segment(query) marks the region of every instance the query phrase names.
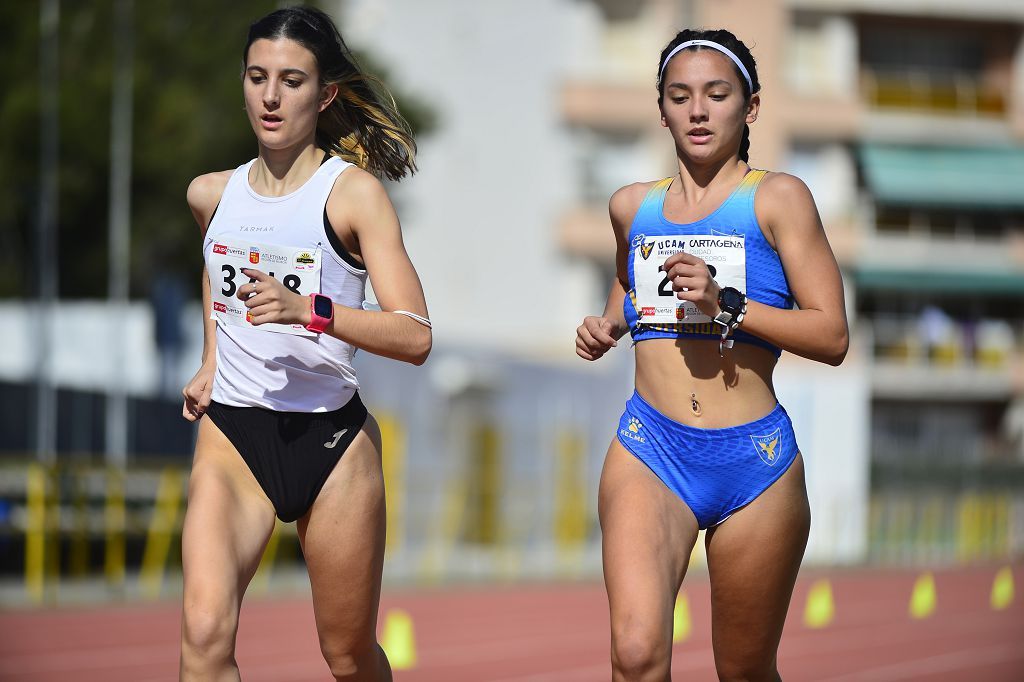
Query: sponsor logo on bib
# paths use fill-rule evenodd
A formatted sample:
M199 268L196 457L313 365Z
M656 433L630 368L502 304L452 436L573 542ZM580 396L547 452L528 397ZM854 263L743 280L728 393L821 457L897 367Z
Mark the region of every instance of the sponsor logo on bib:
M312 255L308 251L304 251L296 254L294 261L294 270L308 270L313 268L315 264L315 260Z
M254 246L249 249L249 259L250 263L254 264L258 264L260 261L260 250Z
M652 241L652 242L645 244L640 244L640 253L644 260L648 259L652 252L656 243Z
M223 244L214 244L213 252L217 254L226 254L228 247Z

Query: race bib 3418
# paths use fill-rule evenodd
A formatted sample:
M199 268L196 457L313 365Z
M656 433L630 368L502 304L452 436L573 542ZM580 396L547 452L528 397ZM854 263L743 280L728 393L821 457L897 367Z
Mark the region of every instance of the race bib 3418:
M301 325L289 325L270 323L254 326L249 320L247 307L236 297L240 286L256 281L242 273L243 268L259 270L278 280L288 289L303 296L320 291L321 249L304 249L278 245L268 245L234 239L214 239L208 261L212 304L211 317L224 324L248 327L273 332L307 336L316 336Z

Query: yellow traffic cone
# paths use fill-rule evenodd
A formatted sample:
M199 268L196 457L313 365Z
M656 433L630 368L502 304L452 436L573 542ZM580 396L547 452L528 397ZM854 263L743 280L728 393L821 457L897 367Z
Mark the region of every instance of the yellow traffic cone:
M392 670L409 670L414 668L417 661L412 619L408 613L400 609L391 609L386 614L382 633L381 645L388 658Z
M990 601L993 609L998 610L1006 609L1012 602L1014 597L1014 584L1011 568L1007 566L1001 569L996 576L992 588Z
M826 579L820 579L811 586L808 596L804 613L804 623L806 627L813 629L823 628L830 624L834 618L835 609L830 582Z
M924 572L915 582L909 606L909 613L912 618L917 619L923 619L932 615L935 610L937 599L934 578L931 572Z
M684 641L689 637L692 628L690 612L687 596L683 593L680 593L675 604L673 615L673 635L672 639L673 643L678 643Z

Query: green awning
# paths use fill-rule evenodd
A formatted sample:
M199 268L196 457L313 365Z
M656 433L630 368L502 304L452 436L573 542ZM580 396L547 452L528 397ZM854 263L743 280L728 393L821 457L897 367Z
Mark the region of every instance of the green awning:
M1024 147L936 147L866 144L861 147L860 156L868 188L879 203L903 205L974 209L1024 209Z
M927 270L892 269L869 267L862 267L853 272L858 290L876 290L951 294L955 295L984 293L998 295L1024 296L1024 272L941 271Z

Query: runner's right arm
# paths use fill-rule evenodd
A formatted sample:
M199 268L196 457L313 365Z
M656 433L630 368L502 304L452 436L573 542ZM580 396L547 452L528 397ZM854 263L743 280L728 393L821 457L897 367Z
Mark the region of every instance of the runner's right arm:
M182 416L189 421L195 421L202 417L210 403L216 363L216 320L211 318L211 295L208 274L204 265L202 283L202 297L204 317L204 340L201 366L194 376L183 389L182 394L184 398ZM188 188L187 195L189 206L204 238L215 211L232 171L225 171L200 176L194 179Z
M587 316L577 330L576 353L584 359L592 361L601 357L611 348L617 346L617 340L629 331L624 317L623 304L629 285L627 264L628 260L629 234L631 223L649 186L641 183L635 183L617 190L609 200L609 212L616 242L616 277L612 283L602 316Z

